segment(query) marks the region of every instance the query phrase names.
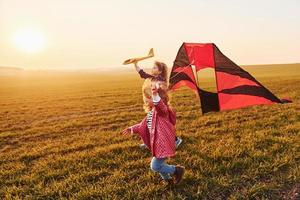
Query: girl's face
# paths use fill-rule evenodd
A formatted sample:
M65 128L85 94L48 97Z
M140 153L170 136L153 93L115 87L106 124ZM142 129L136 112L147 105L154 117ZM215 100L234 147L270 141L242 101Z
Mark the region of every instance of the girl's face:
M150 91L157 89L159 83L155 81L152 81L149 89L151 90L146 93L144 93L144 102L150 106L151 107L153 107L154 106L151 93L153 93Z
M155 64L152 69L152 74L155 75L159 75L161 72L157 66Z
M157 86L158 82L154 81L152 81L151 84L151 91L157 88Z

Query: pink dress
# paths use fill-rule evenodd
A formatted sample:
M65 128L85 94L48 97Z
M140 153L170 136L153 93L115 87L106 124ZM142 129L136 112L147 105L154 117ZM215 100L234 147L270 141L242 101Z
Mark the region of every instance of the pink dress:
M131 127L133 132L139 134L141 138L146 145L150 150L153 156L157 158L165 158L170 157L175 155L175 130L176 116L174 112L161 100L154 106L152 118L151 130L148 129L147 124L147 117L144 118L140 123L135 125Z

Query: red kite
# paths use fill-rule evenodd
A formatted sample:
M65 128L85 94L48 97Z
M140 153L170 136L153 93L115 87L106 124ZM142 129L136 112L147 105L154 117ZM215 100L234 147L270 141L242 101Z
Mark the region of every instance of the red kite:
M220 51L214 43L183 43L178 52L172 69L169 81L170 85L170 89L174 90L182 86L187 86L199 94L203 114L212 111L220 111L234 109L253 105L279 103L283 103L284 101L279 99L253 77L247 72L233 62ZM205 68L214 68L215 73L217 92L209 92L199 88L195 80L195 77L191 65L195 66L196 71L199 71Z

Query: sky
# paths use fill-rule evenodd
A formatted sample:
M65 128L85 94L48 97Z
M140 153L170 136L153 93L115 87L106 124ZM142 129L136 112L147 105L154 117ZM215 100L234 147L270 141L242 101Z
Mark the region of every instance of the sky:
M122 62L131 57L144 56L152 46L155 51L155 58L140 64L146 66L152 65L154 60L164 61L171 67L178 50L183 42L215 43L223 53L239 65L256 64L293 63L300 62L300 0L294 0L225 0L126 0L36 0L0 0L0 66L12 66L38 70L47 69L61 70L88 69L114 69L122 66Z

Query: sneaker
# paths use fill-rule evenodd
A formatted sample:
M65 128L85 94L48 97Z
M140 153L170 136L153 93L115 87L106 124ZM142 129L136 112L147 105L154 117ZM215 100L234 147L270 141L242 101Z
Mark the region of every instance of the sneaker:
M144 143L139 145L142 150L143 148L143 150L148 148Z
M180 144L181 144L183 140L181 138L177 137L175 143L176 148L178 148Z
M174 184L178 184L180 183L185 172L185 168L181 166L177 166L175 167L174 178Z

